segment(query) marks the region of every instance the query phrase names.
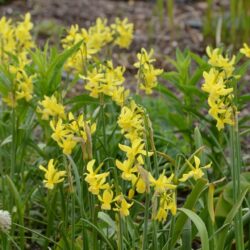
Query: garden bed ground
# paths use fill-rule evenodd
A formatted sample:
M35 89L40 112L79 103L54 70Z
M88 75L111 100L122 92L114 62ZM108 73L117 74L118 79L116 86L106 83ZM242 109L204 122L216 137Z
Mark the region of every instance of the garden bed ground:
M0 7L0 14L15 17L28 11L31 12L33 20L36 24L39 39L43 41L47 37L54 33L58 33L58 26L67 26L77 23L81 26L85 27L94 22L97 17L104 17L112 20L116 17L126 17L135 24L135 37L134 42L131 48L136 52L142 47L148 48L153 47L159 60L160 64L164 67L166 63L165 56L173 53L176 47L183 49L186 47L196 52L204 52L202 29L202 20L207 4L203 1L190 1L180 0L175 3L174 17L175 27L171 33L166 15L161 21L158 13L156 9L156 5L154 1L124 1L96 0L92 1L88 0L74 0L70 1L66 0L28 0L26 1L13 1L9 4ZM129 54L124 52L122 57L119 58L122 64L128 65L133 54L130 49Z

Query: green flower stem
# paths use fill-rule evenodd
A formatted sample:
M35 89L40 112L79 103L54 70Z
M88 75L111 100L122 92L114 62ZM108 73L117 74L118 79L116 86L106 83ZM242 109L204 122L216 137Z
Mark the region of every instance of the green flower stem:
M11 165L10 176L12 180L13 180L16 169L16 111L14 107L12 110L12 135L11 152Z
M148 228L149 214L150 199L151 200L150 190L148 186L146 192L145 206L144 219L144 223L143 234L142 249L144 250L148 249L147 246L148 244L147 237ZM151 161L150 163L149 152L149 145L150 135L146 132L150 131L149 128L149 119L146 113L144 116L145 138L145 142L146 156L145 168L146 166L147 171L151 171L152 173ZM153 224L154 228L152 233L157 234L157 232L155 226L157 224ZM157 245L156 243L156 248L154 249L157 249ZM154 237L155 239L155 234Z
M148 246L147 235L148 228L149 212L150 198L150 194L148 193L146 193L145 207L144 220L143 236L142 243L142 248L143 250L147 250L148 249L147 244Z
M238 119L237 110L236 110L234 115L235 119L235 125L231 127L230 131L231 147L232 152L231 155L232 159L231 160L232 167L231 170L233 185L233 197L234 203L236 203L241 192L240 186L240 182L241 164L242 166L241 159L241 154L240 143L238 125ZM242 211L240 208L238 212L236 215L234 220L235 224L235 226L236 246L237 250L243 250L244 248L244 241L243 239L244 235L243 230L242 215Z
M120 214L117 214L116 218L117 224L117 244L118 250L123 250L123 223L122 218Z
M100 95L100 99L101 115L101 119L103 137L103 142L105 149L106 152L108 152L107 141L105 126L106 126L105 119L105 111L104 96L102 95Z
M71 196L72 207L71 210L71 228L72 226L71 235L71 249L74 249L75 247L75 193L73 192L72 191Z

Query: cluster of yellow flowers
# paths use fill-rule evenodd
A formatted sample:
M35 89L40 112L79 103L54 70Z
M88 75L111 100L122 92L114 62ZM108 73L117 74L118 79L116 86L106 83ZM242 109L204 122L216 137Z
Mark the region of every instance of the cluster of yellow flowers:
M123 105L129 94L129 90L125 90L124 86L121 86L125 79L123 75L126 68L119 66L114 68L112 61L108 61L104 64L100 64L93 68L87 72L87 76L80 75L81 78L87 81L85 87L86 90L90 91L90 96L97 98L103 94L111 97L113 101L114 101L119 105Z
M137 55L138 62L137 62L133 65L138 69L137 76L136 76L139 82L139 88L144 91L145 91L146 94L150 94L152 93L152 89L156 87L157 85L157 77L164 71L160 69L156 69L152 63L156 60L152 58L154 53L153 49L152 48L148 55L147 51L143 48L142 48L140 54L139 52Z
M123 194L121 193L114 197L113 186L106 182L106 180L110 173L106 172L98 173L100 170L103 164L100 164L95 170L93 169L95 162L94 158L93 160L89 161L87 165L87 171L85 180L89 185L89 189L88 189L92 194L97 196L100 202L102 203L101 208L104 210L111 210L112 208L112 203L116 202L114 207L113 208L114 211L119 211L122 216L126 216L129 215L129 208L133 205L127 202ZM100 194L100 193L102 189L102 194Z
M95 25L90 27L87 31L85 28L79 29L79 25L73 25L68 32L67 36L62 40L62 45L64 49L70 48L74 45L81 41L83 41L82 45L78 52L68 60L65 66L66 70L73 70L79 73L83 72L88 60L90 59L94 59L94 55L95 55L105 46L111 43L117 45L122 48L128 48L132 41L133 37L133 23L128 23L127 19L122 20L116 19L115 23L110 26L107 25L107 20L105 19L98 18Z
M145 132L145 111L133 101L128 102L129 91L123 87L125 68L120 66L115 67L110 59L101 64L97 55L106 45L111 44L124 48L129 48L133 38L133 24L129 23L127 19L122 20L116 19L114 24L107 26L107 20L98 18L94 26L87 29L79 29L78 25L71 26L66 37L62 41L63 48L67 49L82 41L81 47L74 55L70 57L65 66L66 70L73 70L86 82L85 89L89 91L91 97L100 98L104 95L109 96L117 105L121 106L121 111L117 122L125 139L125 143L118 146L126 157L123 161L116 160L115 165L121 172L120 177L127 182L128 189L122 192L122 188L118 183L118 187L114 185L109 170L103 171L103 163L95 167L96 160L92 157L92 141L91 136L96 130L96 124L92 122L81 114L76 117L70 112L66 112L64 105L60 103L55 95L49 96L44 96L42 100L38 102L37 113L41 115L41 119L48 121L52 132L51 137L63 151L67 155L71 155L77 144L81 145L84 158L89 160L86 167L85 180L88 184L88 189L90 193L96 196L101 203L101 209L117 211L123 216L128 216L133 205L132 200L136 194L143 194L153 192L153 219L160 221L166 221L169 210L174 216L177 208L176 201L177 181L173 173L168 177L165 170L156 178L146 168L145 159L154 154L146 149ZM3 101L13 108L17 106L17 101L22 99L28 102L32 99L33 91L33 81L36 75L29 75L26 68L31 62L28 55L28 51L35 47L31 34L32 26L30 13L25 15L23 21L16 24L4 17L0 21L0 33L1 55L0 60L2 64L8 63L8 71L12 77L14 85L3 97ZM230 123L232 119L231 114L233 108L231 104L232 94L232 88L226 88L226 84L233 75L234 58L230 61L222 56L219 50L212 51L208 48L209 62L213 68L208 72L204 72L205 82L202 88L209 93L209 104L211 108L210 113L216 117L219 129L226 123ZM157 87L157 78L163 71L154 67L153 49L148 53L144 48L137 55L138 61L134 65L138 70L136 77L139 82L139 88L147 94L151 94L153 88ZM44 172L44 184L46 188L53 189L56 184L63 182L67 171L60 171L55 166L54 159L50 159L46 168L40 164L39 169ZM185 183L189 178L200 179L204 174L202 169L210 167L211 163L201 168L199 157L194 157L195 167L187 160L187 164L192 169L178 180ZM12 54L18 60L12 60Z
M21 22L13 23L13 21L3 16L0 20L0 41L1 49L0 61L2 65L8 65L9 71L13 80L13 83L3 97L3 101L10 107L17 107L17 100L25 99L26 101L30 101L32 97L33 91L33 80L35 76L33 75L30 76L25 70L25 67L31 62L28 58L28 50L34 47L34 42L31 35L31 32L33 25L31 21L31 17L29 13L24 16L24 20ZM17 60L13 60L13 56L17 58Z
M202 90L209 93L208 101L209 107L210 105L209 114L217 121L216 125L219 131L224 128L225 124L234 125L234 114L236 108L233 104L233 88L229 86L230 84L230 80L234 77L238 77L233 75L234 69L235 59L234 55L231 60L227 57L224 57L221 52L218 48L213 50L209 47L207 47L207 53L209 58L208 62L212 67L208 72L204 72L203 75L205 81L202 86Z
M58 103L56 97L53 95L50 97L45 96L44 100L40 102L38 107L37 112L42 114L41 118L48 121L50 117L54 118L50 121L50 126L53 130L52 139L56 141L59 146L63 149L63 154L70 155L77 144L78 141L83 145L87 144L91 139L91 134L95 133L96 127L96 123L91 124L91 120L86 120L82 114L75 118L73 114L70 112L66 115L64 106L62 104ZM91 156L91 149L89 148L87 157Z
M125 137L130 142L131 146L119 144L121 150L126 153L126 159L122 162L116 159L116 167L122 171L121 177L125 180L131 182L131 188L129 191L129 198L133 198L135 191L140 194L147 192L150 192L150 186L154 187L154 195L156 203L159 197L159 209L153 214L153 218L159 220L159 221L166 220L168 211L170 209L174 215L176 211L176 207L175 190L176 186L171 183L173 179L173 175L169 178L166 177L164 171L157 180L144 167L144 157L149 157L154 153L145 151L145 143L143 138L144 134L144 110L133 101L131 101L130 105L122 108L118 121L118 123Z

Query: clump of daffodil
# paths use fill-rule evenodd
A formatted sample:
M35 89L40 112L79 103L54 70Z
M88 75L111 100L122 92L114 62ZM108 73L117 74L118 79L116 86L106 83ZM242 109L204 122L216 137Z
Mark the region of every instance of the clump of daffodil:
M95 133L96 127L96 123L91 124L91 121L84 118L83 114L79 115L76 119L73 114L70 112L67 117L67 118L63 120L60 118L57 120L51 120L50 123L50 127L51 127L53 131L51 138L56 141L59 146L63 149L63 153L67 155L70 155L77 144L78 142L82 144L84 150L87 146L88 147L91 146L91 134ZM88 153L85 150L82 152L85 153L91 154L90 150L92 150L93 149L89 149Z
M3 98L2 98L5 103L12 108L17 106L18 101L23 99L28 102L32 99L33 91L33 81L34 75L30 75L25 71L26 66L30 64L30 60L28 58L28 50L34 47L34 43L31 34L31 32L33 25L31 21L31 17L29 13L28 13L23 17L24 21L15 23L10 19L5 18L7 17L2 17L0 20L0 42L1 46L0 51L0 60L1 64L8 66L9 73L11 74L11 78L12 86L10 86L9 92L4 94ZM10 55L17 57L15 61Z
M102 162L95 170L94 167L96 161L97 160L93 159L87 163L87 171L85 179L89 186L88 190L94 195L98 197L98 199L101 203L101 209L106 210L108 210L119 211L122 216L128 216L129 214L129 208L133 205L128 203L122 194L115 196L111 186L107 181L107 177L108 177L110 173L108 172L104 172L100 173L101 169L103 165ZM115 205L112 204L115 203Z
M65 66L66 70L73 70L78 73L83 72L84 67L86 64L87 60L91 59L94 55L98 53L101 49L113 39L110 27L107 26L107 20L105 19L97 18L95 25L91 26L88 30L83 28L80 30L78 25L72 25L68 32L66 37L62 41L62 45L65 50L73 46L82 40L82 44L79 50L71 57L70 57Z
M126 153L126 158L123 162L116 160L116 167L122 171L121 177L126 181L130 181L133 187L140 193L144 193L147 187L145 178L143 178L139 170L144 164L143 156L149 156L153 153L145 151L145 145L143 135L144 126L143 117L143 109L137 105L134 101L131 101L130 105L124 106L121 110L118 120L118 124L122 130L121 131L128 140L130 146L128 145L119 144L119 148Z
M13 90L11 90L6 94L8 95L3 96L3 100L8 106L13 108L17 106L19 100L24 100L28 102L32 99L33 95L33 80L35 77L35 75L28 75L24 68L26 66L24 65L16 66L14 65L10 65L9 70L10 68L10 73L12 74L13 78L12 84Z
M41 165L40 164L39 169L45 172L44 181L43 181L46 188L51 189L53 189L56 184L63 182L64 178L66 174L66 171L59 171L55 168L54 159L51 159L48 164L47 168Z
M128 19L126 18L123 20L118 19L120 18L116 18L115 21L115 23L111 25L112 30L112 34L114 38L114 44L118 45L121 48L126 48L128 49L133 39L133 32L134 26L132 23L128 23Z
M179 179L179 181L184 182L188 180L190 178L195 178L193 179L197 180L203 177L204 175L203 169L207 169L210 168L212 163L210 163L203 167L200 167L200 159L196 156L194 156L194 160L195 166L194 166L189 162L191 161L186 160L186 162L188 166L191 170L188 173L184 174L183 174L182 178Z
M90 96L95 98L99 98L101 94L102 95L110 96L112 100L116 102L119 105L123 105L129 94L129 90L125 90L125 89L122 85L125 79L123 75L126 68L119 66L114 68L112 61L108 61L104 64L100 64L92 69L87 71L87 76L79 75L82 79L86 80L85 89L90 91Z
M207 53L209 57L208 63L212 66L208 72L204 72L203 75L205 81L202 86L202 90L203 90L209 94L208 99L208 103L210 107L209 114L217 121L216 125L219 131L224 128L225 124L234 125L234 113L236 108L233 103L233 89L230 85L231 81L233 77L238 77L233 75L235 59L234 55L231 61L228 57L224 57L221 53L219 49L212 50L209 46L207 49Z
M84 28L80 29L78 25L74 25L69 29L65 38L61 40L63 48L67 49L71 47L81 41L83 42L80 48L74 55L70 57L65 66L66 70L72 70L78 73L82 73L88 61L93 59L105 46L112 43L122 48L128 48L133 38L133 23L128 23L127 19L122 20L116 19L115 23L110 26L107 25L107 20L105 19L98 18L95 24L87 29Z
M7 19L6 17L2 17L0 20L0 39L1 49L0 47L1 53L0 60L3 62L8 62L9 56L11 54L17 56L18 58L23 57L27 57L28 50L34 47L34 42L32 37L31 32L33 25L31 21L31 17L30 13L28 13L23 17L23 21L21 22L14 23L11 19Z
M153 64L155 60L153 57L152 59L154 52L152 48L148 55L147 51L143 48L142 48L140 53L137 54L137 58L138 60L134 65L138 70L136 77L138 79L139 83L139 88L144 91L145 91L146 94L150 94L152 93L152 89L156 87L157 85L157 78L161 73L162 75L163 70L155 68Z
M45 120L49 120L49 118L54 117L58 117L64 119L66 118L65 109L63 105L59 103L54 95L50 96L52 97L44 96L44 100L38 102L39 105L37 109L37 112L42 114L42 119Z
M176 194L173 190L169 190L171 191L168 191L161 193L158 194L159 203L158 208L154 214L153 212L153 219L158 221L161 222L165 222L167 218L169 211L171 211L171 215L175 215L177 210L176 199Z
M241 50L239 51L247 57L250 58L250 50L249 46L245 43L243 44L243 48L239 49Z

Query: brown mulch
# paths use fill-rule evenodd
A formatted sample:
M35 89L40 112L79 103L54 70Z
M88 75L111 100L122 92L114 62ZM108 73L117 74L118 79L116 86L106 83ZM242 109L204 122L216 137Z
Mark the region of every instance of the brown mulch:
M162 67L165 67L165 55L172 55L176 47L183 49L188 48L199 53L204 50L202 30L202 19L207 6L205 2L180 0L175 2L174 17L175 26L171 28L165 11L162 21L157 12L155 1L140 1L136 0L132 1L104 0L29 0L17 0L0 7L0 16L5 15L15 18L21 14L29 11L31 13L33 20L40 29L40 38L43 39L46 32L50 35L49 28L60 26L67 26L77 23L83 27L88 27L99 17L107 18L111 23L117 17L127 17L135 26L135 34L134 41L129 52L124 51L125 56L120 56L121 63L127 65L131 54L131 50L137 52L142 47L149 48L153 47Z

